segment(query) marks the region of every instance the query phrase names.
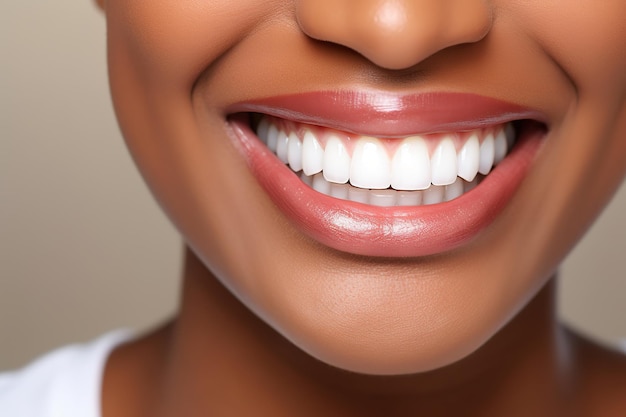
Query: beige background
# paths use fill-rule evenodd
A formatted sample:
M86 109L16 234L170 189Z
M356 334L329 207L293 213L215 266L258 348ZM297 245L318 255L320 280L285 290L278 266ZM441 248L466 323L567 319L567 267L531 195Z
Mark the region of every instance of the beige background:
M173 313L176 304L181 248L180 241L146 190L127 154L115 123L106 86L104 20L89 1L50 0L0 1L1 55L0 106L0 369L21 365L35 355L65 343L86 340L110 329L121 327L144 329ZM626 186L621 193L563 268L560 313L564 320L604 342L614 344L626 335Z

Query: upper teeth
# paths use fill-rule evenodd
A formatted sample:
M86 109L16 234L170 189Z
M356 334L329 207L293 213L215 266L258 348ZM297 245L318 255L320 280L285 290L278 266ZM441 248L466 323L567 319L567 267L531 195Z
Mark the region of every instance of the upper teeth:
M441 186L453 184L459 177L468 182L473 181L478 173L485 175L491 171L492 167L503 159L514 139L514 133L510 124L487 128L473 131L431 135L410 136L403 139L382 139L365 136L354 137L331 129L301 125L265 116L260 120L256 135L284 162L297 172L302 170L307 177L322 172L325 179L332 183L344 184L349 182L352 186L367 189L425 190L432 185Z

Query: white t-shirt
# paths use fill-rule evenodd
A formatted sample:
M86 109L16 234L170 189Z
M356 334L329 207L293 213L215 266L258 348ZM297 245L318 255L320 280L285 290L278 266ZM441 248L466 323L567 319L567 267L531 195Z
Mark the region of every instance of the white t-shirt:
M101 389L103 373L108 356L114 348L131 338L131 332L124 330L119 330L105 335L87 344L67 346L48 353L20 370L0 374L0 417L101 417Z

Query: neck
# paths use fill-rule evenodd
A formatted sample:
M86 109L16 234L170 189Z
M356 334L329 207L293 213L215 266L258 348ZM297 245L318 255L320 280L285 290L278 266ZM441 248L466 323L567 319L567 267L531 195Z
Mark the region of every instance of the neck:
M179 317L170 330L164 373L165 387L157 416L196 415L199 410L205 410L207 415L319 415L362 416L388 414L437 415L516 415L509 410L519 410L526 415L553 415L561 405L554 400L568 397L563 390L568 377L567 335L557 324L555 309L555 279L551 280L529 304L513 320L477 351L459 362L437 370L415 375L383 377L354 374L325 365L302 352L259 319L230 294L191 252L187 251L182 306Z

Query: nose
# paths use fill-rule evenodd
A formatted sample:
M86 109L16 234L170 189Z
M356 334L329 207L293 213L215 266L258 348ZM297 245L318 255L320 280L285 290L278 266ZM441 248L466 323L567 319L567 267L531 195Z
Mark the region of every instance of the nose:
M493 14L488 0L296 0L296 10L298 22L302 31L312 38L345 46L359 53L380 67L391 69L401 69L408 68L441 50L456 45L478 42L488 34L492 26Z

